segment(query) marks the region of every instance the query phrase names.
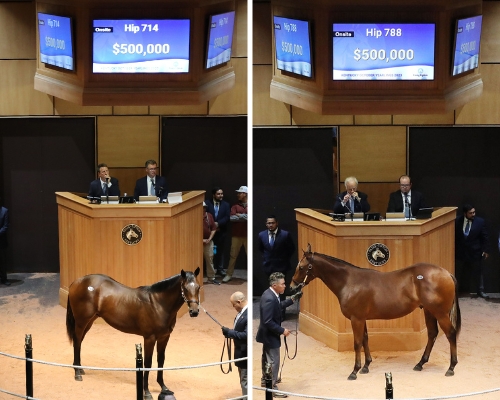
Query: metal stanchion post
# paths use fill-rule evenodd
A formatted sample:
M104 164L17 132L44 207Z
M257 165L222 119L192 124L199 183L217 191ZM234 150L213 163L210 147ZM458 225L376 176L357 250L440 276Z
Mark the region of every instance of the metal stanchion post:
M393 391L392 378L392 374L390 371L389 373L385 373L386 383L385 391L386 395L385 399L393 399Z
M272 384L272 363L266 362L265 365L264 377L266 385L266 389L273 389ZM273 393L269 391L266 391L266 393L265 400L272 400L273 398Z
M26 396L33 397L33 365L32 361L26 360ZM31 334L26 334L25 339L25 358L33 359L32 348L32 338Z
M137 400L143 400L143 371L139 369L136 373L136 390ZM136 368L143 368L142 348L141 344L136 344Z

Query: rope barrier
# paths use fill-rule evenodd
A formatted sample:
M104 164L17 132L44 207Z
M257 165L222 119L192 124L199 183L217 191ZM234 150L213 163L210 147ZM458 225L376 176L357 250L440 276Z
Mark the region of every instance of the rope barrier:
M298 397L311 399L328 400L372 400L375 398L368 398L360 399L348 398L328 397L309 395L284 391L282 390L269 389L256 386L251 387L255 390L260 390L266 392L279 393L283 393L291 397ZM455 399L465 397L477 396L481 395L495 392L500 391L500 388L495 388L486 390L461 394L432 397L420 398L401 398L398 400L436 400Z
M189 369L201 368L220 365L239 361L248 360L248 357L244 357L236 359L218 362L202 364L193 365L189 366L167 367L161 368L106 368L102 367L82 366L76 366L81 369L94 370L121 371L135 372L138 371L167 371ZM37 360L13 355L4 352L0 352L0 356L4 356L20 360L33 362L41 364L61 367L70 368L75 368L75 365L69 364L54 363L41 360Z
M34 400L41 400L33 397L22 395L17 394L0 388L0 392L3 393L16 397L23 398L21 399Z

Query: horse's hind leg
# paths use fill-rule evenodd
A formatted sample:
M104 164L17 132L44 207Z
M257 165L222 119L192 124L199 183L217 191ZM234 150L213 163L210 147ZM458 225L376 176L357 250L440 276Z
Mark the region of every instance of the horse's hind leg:
M361 367L361 348L364 342L364 333L365 321L351 318L351 323L353 332L354 340L355 362L354 368L350 375L349 374L348 380L353 380L357 379L357 373Z
M364 329L363 342L363 346L365 357L365 363L363 367L360 372L361 374L365 374L369 372L369 365L371 364L372 360L371 354L369 349L368 340L368 334L366 322L365 321Z
M162 368L164 366L165 356L165 352L170 336L169 334L167 337L162 339L157 342L157 358L158 368ZM166 395L172 395L175 393L169 389L165 384L163 378L163 371L161 370L157 372L157 382L161 387L161 394Z
M458 362L457 355L457 345L456 341L457 337L457 331L453 326L448 316L439 319L439 325L445 334L450 344L450 364L449 368L444 376L453 376L455 367Z
M98 318L95 316L90 319L88 323L83 327L76 324L75 330L75 334L73 339L74 355L74 360L73 365L77 366L81 366L81 345L85 336L92 326L94 321ZM82 381L82 375L85 375L85 371L81 368L74 368L75 372L75 380Z
M438 334L438 329L437 320L428 310L424 309L425 321L427 329L428 337L428 341L425 349L421 359L417 365L413 369L416 371L420 371L423 369L423 365L428 361L434 344Z

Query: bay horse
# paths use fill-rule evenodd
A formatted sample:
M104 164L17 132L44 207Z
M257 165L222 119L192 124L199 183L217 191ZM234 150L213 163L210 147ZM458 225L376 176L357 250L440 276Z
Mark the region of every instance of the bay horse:
M292 291L297 291L317 277L338 297L342 314L351 321L354 340L355 361L354 368L347 379L355 380L360 369L362 374L368 373L372 359L368 344L368 335L366 320L377 319L391 319L403 317L419 307L424 310L425 320L428 336L428 341L421 360L413 369L420 372L428 360L438 333L438 323L445 334L450 344L451 363L445 375L450 376L454 375L454 368L457 363L457 348L456 341L461 328L461 317L458 298L458 286L455 277L443 268L432 264L420 263L395 271L383 272L358 267L339 259L322 254L312 252L309 244L297 266L291 284ZM361 370L361 346L364 350L365 364Z
M148 286L143 286L136 288L130 288L114 280L108 276L100 274L91 274L77 279L70 285L67 304L66 325L69 341L73 343L74 351L75 380L81 381L85 370L76 367L81 365L80 353L82 341L96 319L101 316L110 326L123 332L143 336L144 340L144 368L151 368L154 347L157 343L157 360L159 369L163 367L165 358L165 350L176 322L177 313L184 303L188 305L190 317L196 317L199 313L199 294L200 286L196 279L200 271L199 266L194 273L181 270L181 273ZM164 395L173 395L172 391L168 389L163 380L163 371L157 371L157 381ZM143 379L144 399L149 400L152 396L148 388L149 371L145 371Z

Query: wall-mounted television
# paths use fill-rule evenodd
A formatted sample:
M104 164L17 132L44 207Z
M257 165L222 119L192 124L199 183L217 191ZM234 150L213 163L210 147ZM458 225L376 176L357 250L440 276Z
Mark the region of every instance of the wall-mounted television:
M97 73L185 73L189 72L190 35L190 19L137 19L105 20L93 20L92 30L93 34L93 63L92 72Z
M482 15L457 20L456 23L454 41L452 67L452 75L454 76L478 67L479 63L480 42L482 23Z
M67 17L59 16L38 12L39 49L40 53L40 62L69 70L74 70L74 59L72 33L72 23L71 18Z
M333 23L333 80L434 80L435 43L435 23Z
M235 11L231 11L229 12L210 16L209 21L209 25L207 49L207 53L205 65L207 69L230 61L233 37L233 33L235 17Z
M311 78L313 73L312 64L311 39L310 21L307 21L294 19L276 16L274 16L274 31L275 43L276 67L280 70Z

